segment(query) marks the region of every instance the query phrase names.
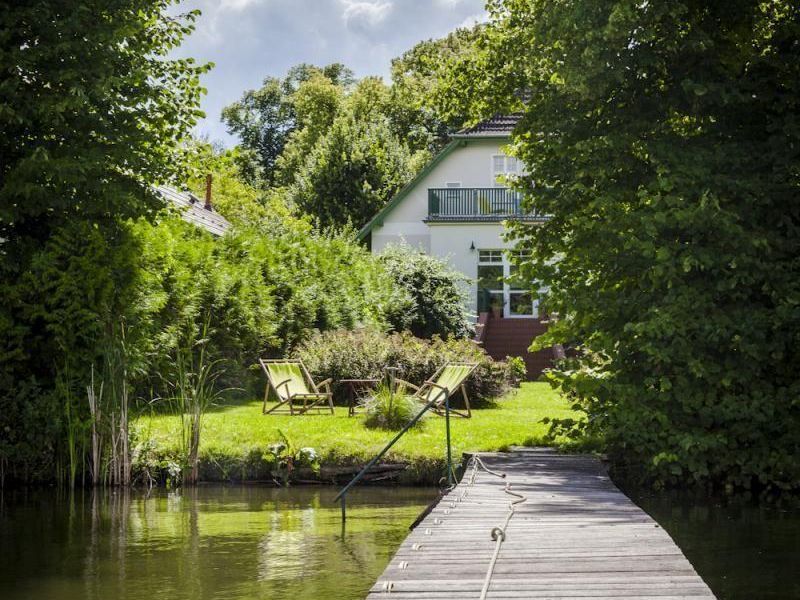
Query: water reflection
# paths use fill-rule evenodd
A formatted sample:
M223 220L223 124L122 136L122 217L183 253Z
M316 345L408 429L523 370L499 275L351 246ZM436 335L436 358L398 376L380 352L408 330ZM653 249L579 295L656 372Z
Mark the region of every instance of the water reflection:
M358 488L348 496L347 534L342 535L339 506L332 503L336 490L317 488L279 489L244 487L203 487L180 494L158 491L149 496L136 492L62 494L55 490L17 491L0 496L0 598L7 600L146 599L336 599L363 598L406 535L408 526L436 495L436 490L413 488ZM644 493L629 489L628 493L669 532L720 600L800 600L800 506L797 502L769 503L740 497L722 500L677 493Z
M436 490L415 488L362 488L348 496L348 518L346 534L342 535L339 506L332 503L336 490L316 488L277 489L258 487L203 487L178 494L159 491L149 496L135 492L61 494L53 490L7 492L0 506L0 597L7 599L38 598L79 599L224 598L317 599L362 598L406 535L413 520L436 495Z
M710 497L702 494L681 492L649 492L627 488L626 493L665 528L713 591L719 600L800 600L800 498L785 496L781 499L758 499L741 495L728 498Z

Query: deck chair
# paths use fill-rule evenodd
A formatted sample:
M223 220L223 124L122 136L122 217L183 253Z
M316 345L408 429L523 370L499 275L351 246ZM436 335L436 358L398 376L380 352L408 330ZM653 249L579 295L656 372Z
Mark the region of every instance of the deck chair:
M420 386L415 385L400 379L395 380L400 384L415 390L414 397L426 404L434 401L433 411L441 416L445 414L445 401L460 389L463 396L466 412L450 409L450 413L466 418L471 418L471 411L468 396L465 385L465 381L478 365L471 363L448 363L437 370L435 374Z
M316 384L301 360L280 359L274 360L259 359L268 381L264 397L262 414L269 414L282 407L287 408L290 415L305 414L311 409L324 410L327 403L332 415L334 410L331 387L332 379L328 379ZM277 396L278 404L267 411L267 404L271 391ZM294 406L302 401L302 407Z

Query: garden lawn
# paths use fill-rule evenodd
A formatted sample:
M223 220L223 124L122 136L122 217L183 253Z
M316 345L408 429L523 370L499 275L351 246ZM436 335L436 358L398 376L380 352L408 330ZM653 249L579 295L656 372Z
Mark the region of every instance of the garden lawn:
M336 407L335 416L328 413L297 416L279 415L263 415L259 400L238 404L218 407L205 415L201 437L201 462L217 465L230 478L247 478L240 463L261 455L269 445L280 440L279 429L297 447L313 447L319 455L323 467L346 466L364 463L375 455L395 434L391 431L365 428L362 416L347 417L347 407ZM540 421L545 417L560 418L575 416L565 400L544 383L523 383L520 388L499 399L494 407L473 409L471 419L451 417L451 433L454 459L459 459L463 452L504 450L513 445L544 445L548 426ZM440 464L445 455L445 418L431 414L425 417L420 425L404 435L386 456L385 462L407 462L423 471ZM139 439L152 438L161 456L168 456L177 450L178 418L170 415L141 416L135 424ZM202 472L211 473L214 469L200 467ZM236 476L241 468L243 476Z

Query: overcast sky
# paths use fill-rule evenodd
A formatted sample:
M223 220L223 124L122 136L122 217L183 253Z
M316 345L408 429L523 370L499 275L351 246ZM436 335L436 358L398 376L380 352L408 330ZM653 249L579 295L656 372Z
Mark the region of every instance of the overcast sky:
M282 76L290 66L303 62L319 65L341 62L353 69L357 77L379 75L388 80L390 60L424 39L440 37L460 26L467 26L485 17L484 0L184 0L178 7L179 12L198 8L203 13L196 23L196 30L178 51L180 56L192 56L202 62L215 62L215 68L203 78L203 84L208 90L202 106L207 116L196 133L230 145L236 142L226 132L219 118L222 108L240 97L244 90L259 87L265 76Z

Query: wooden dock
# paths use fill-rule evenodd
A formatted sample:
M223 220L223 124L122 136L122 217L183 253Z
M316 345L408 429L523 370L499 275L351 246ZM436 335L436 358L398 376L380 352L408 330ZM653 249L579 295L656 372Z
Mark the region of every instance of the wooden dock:
M458 486L441 500L409 535L369 593L368 599L479 599L496 546L490 535L493 527L502 527L508 516L510 501L517 499L506 492L506 481L510 490L525 497L507 523L505 540L500 544L486 599L517 598L575 600L623 599L634 600L711 599L715 597L668 534L657 523L616 488L599 460L590 457L562 455L543 449L521 449L510 453L478 455L489 470L507 474L504 479L477 467L472 478L470 466Z

